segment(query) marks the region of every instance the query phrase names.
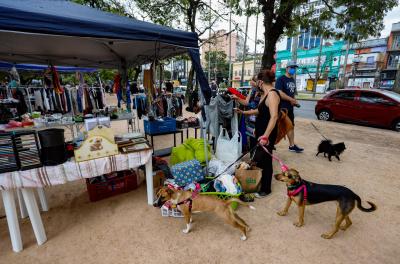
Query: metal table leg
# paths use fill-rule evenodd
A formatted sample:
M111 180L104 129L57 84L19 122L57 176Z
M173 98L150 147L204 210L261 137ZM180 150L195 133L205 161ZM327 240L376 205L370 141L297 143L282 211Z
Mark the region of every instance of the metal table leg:
M44 188L37 188L37 191L39 198L42 210L43 211L49 211L49 209L46 197L44 190Z
M154 197L153 182L153 178L152 161L152 157L150 157L148 162L145 165L146 180L147 190L147 201L149 205L153 205L154 201Z
M22 251L23 248L21 236L19 224L17 215L15 202L14 197L14 191L12 190L1 190L7 221L10 235L13 251L18 252Z
M27 209L32 226L38 245L41 245L47 241L47 236L46 238L45 230L43 224L38 207L33 190L32 188L24 188L20 191L22 191L23 196Z

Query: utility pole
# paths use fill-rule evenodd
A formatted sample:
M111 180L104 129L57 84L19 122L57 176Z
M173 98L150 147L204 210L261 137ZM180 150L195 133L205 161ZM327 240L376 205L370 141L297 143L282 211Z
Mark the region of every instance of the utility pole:
M208 54L208 81L210 84L211 78L211 68L210 64L211 62L210 58L211 48L211 0L209 2L210 11L209 9L209 37L208 42L209 40L208 47L209 45Z
M256 75L256 70L257 54L257 38L258 24L258 20L259 10L257 10L256 19L256 24L255 37L254 54L254 62L253 75Z
M348 58L350 47L350 40L347 40L346 51L344 60L343 69L343 77L342 79L343 83L343 87L346 87L347 85L347 79L346 75L347 69L347 64ZM339 70L340 72L340 67Z
M231 19L232 11L230 6L229 23L229 69L228 82L228 86L231 87L232 85L232 56L231 52L232 46L232 38L231 23Z
M323 38L321 35L321 40L319 49L319 53L317 63L317 67L313 84L313 97L315 97L316 90L317 84L319 77L320 66L321 62L321 58L323 43Z
M244 70L245 66L246 52L247 38L248 28L249 16L248 11L250 3L250 0L247 1L246 15L246 19L245 36L244 44L243 55L242 64L241 81L241 85L239 86L243 86L244 80Z

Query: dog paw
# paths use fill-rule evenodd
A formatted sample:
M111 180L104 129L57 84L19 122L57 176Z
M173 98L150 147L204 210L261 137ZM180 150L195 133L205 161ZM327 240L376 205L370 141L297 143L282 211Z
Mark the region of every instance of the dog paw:
M247 236L243 235L239 238L243 241L247 240Z
M321 235L322 238L326 239L330 239L334 236L329 233L325 233Z
M297 227L302 227L304 224L305 223L297 222L292 224Z
M182 232L186 234L190 233L189 232L189 230L187 229L183 229Z
M276 213L280 216L286 216L288 212L282 211Z

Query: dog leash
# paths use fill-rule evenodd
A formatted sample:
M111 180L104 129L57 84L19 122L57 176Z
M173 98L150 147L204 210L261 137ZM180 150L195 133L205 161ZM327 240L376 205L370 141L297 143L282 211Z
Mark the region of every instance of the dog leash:
M279 163L281 167L282 172L288 171L289 169L289 167L279 158L271 153L265 146L260 144L261 143L258 143L259 147L260 145L264 151L269 154L272 158L273 159L279 162Z
M318 133L326 140L328 140L320 131L311 121L311 124Z
M227 167L220 173L211 179L210 181L203 185L203 187L205 187L209 185L210 183L214 182L217 178L223 174L237 162L247 155L251 153L253 150L255 154L255 150L257 146L258 145L256 145L246 153L243 154ZM254 158L254 153L253 156Z

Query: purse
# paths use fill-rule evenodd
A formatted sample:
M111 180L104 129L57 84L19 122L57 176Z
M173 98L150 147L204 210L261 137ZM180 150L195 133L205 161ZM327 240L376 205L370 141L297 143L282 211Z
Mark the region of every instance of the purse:
M277 137L275 143L275 145L279 143L282 139L286 137L287 133L292 130L294 129L292 122L288 116L287 113L287 109L281 109L278 120L277 121Z
M191 183L200 181L204 179L204 172L200 163L198 160L190 160L185 162L179 163L171 167L171 172L174 177L175 181L176 184L180 186L185 186L191 184Z

